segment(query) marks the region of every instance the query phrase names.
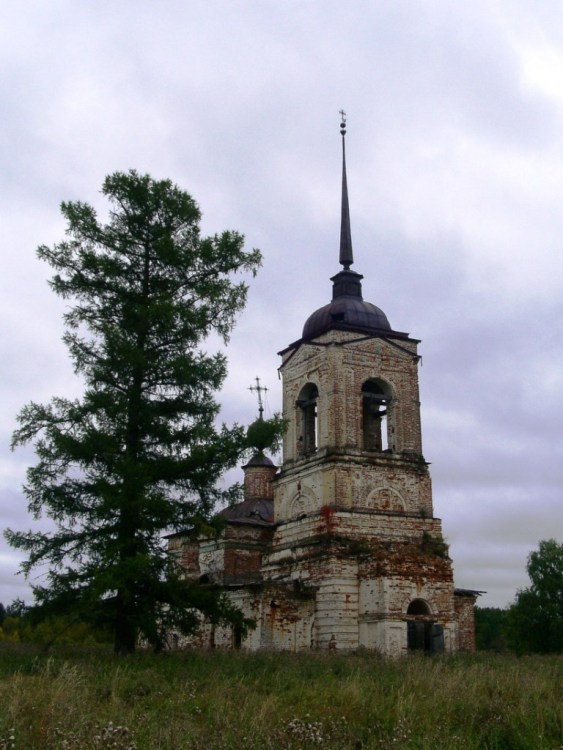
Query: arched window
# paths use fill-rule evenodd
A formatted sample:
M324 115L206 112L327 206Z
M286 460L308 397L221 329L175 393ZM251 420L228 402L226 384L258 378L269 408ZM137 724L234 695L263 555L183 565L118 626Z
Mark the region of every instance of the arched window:
M299 411L298 436L298 453L305 456L315 452L317 448L318 432L318 424L317 403L319 395L318 388L314 383L309 383L302 388L297 401L297 406Z
M391 400L390 388L384 383L373 379L365 382L362 388L362 414L363 448L370 451L384 451L394 447L389 444L388 433L388 411Z

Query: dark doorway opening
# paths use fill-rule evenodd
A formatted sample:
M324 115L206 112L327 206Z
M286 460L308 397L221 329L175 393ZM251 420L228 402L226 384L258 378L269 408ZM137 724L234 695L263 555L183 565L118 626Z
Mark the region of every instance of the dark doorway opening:
M407 646L409 651L420 651L424 653L442 653L444 650L444 635L442 625L432 620L430 610L426 602L421 599L415 599L409 605L407 612Z
M443 627L439 624L431 621L411 620L407 622L407 638L409 651L420 651L426 653L443 653L444 649L444 642Z

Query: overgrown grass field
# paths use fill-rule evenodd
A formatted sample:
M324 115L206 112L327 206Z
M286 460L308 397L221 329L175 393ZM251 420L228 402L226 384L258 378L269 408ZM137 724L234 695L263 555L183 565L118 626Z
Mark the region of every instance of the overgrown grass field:
M162 749L181 750L334 748L338 750L376 748L458 749L505 748L520 750L560 750L563 746L563 656L521 658L484 654L385 661L372 654L314 654L302 655L187 652L157 656L147 653L119 661L105 651L74 650L46 655L22 646L0 644L0 750Z

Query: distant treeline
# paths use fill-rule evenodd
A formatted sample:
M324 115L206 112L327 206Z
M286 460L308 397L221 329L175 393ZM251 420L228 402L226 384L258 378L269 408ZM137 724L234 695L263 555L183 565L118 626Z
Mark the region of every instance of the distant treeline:
M17 600L6 607L0 602L0 641L19 643L32 643L43 646L58 645L92 645L112 642L111 632L93 628L90 624L78 620L70 616L47 617L39 620L21 600ZM475 611L476 640L477 650L484 651L525 653L557 651L546 647L546 642L541 633L533 632L529 639L522 638L516 621L514 608L477 607Z
M15 643L30 643L48 647L52 645L93 645L111 642L111 633L92 626L71 615L46 616L38 617L38 613L28 606L21 600L17 599L9 605L0 604L0 640Z
M509 609L505 609L490 607L476 607L475 612L476 644L478 650L488 650L498 652L502 652L510 650L509 641L506 630Z

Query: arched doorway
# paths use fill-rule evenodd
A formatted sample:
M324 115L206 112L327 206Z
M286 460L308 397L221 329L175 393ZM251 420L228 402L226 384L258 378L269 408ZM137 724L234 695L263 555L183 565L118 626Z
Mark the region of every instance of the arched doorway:
M414 599L410 603L407 609L407 647L409 651L417 651L425 653L440 653L444 651L444 640L443 627L432 619L432 614L428 603L422 599Z

